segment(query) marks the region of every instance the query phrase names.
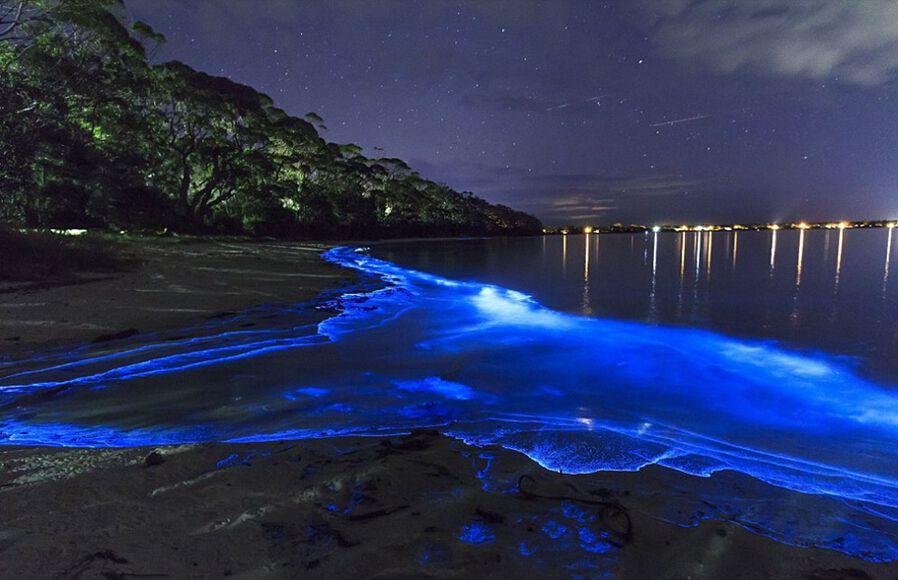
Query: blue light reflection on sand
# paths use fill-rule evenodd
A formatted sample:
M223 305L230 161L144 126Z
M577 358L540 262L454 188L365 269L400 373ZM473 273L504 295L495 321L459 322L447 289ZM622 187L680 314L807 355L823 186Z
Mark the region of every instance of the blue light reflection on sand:
M246 331L132 348L68 363L13 370L0 379L0 443L86 446L127 446L214 440L251 441L338 435L395 433L422 426L440 425L448 433L473 444L496 444L521 451L548 468L576 474L607 470L634 471L654 463L703 478L724 469L744 473L774 486L839 503L839 512L825 522L808 522L785 531L779 506L756 508L757 498L726 497L754 528L783 541L826 546L874 560L898 560L898 397L896 391L866 381L840 362L820 354L790 352L774 344L737 340L703 331L577 317L550 311L519 292L472 282L460 282L402 269L349 248L339 248L326 255L332 261L386 281L385 288L342 295L334 304L340 314L323 321L316 329ZM35 403L21 396L53 390Z

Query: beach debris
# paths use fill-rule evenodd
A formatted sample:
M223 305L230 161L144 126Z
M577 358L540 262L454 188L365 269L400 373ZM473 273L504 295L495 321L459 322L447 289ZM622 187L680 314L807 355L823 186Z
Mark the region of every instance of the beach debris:
M146 457L144 461L147 467L154 467L162 464L166 462L166 460L162 453L157 450L152 450Z
M354 522L365 521L394 514L411 507L410 505L401 505L393 507L376 509L368 512L348 515L347 519Z

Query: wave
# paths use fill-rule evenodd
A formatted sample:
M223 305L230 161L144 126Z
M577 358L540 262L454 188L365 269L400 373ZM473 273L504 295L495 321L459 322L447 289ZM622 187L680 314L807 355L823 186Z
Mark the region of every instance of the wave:
M83 446L142 445L204 441L254 441L342 435L383 435L431 425L473 445L500 445L524 453L549 469L570 473L641 470L653 464L705 479L724 472L745 474L780 493L798 493L819 507L800 518L756 497L725 491L727 517L781 540L835 548L873 560L898 560L898 397L894 388L861 377L837 358L818 353L796 352L771 342L741 340L701 330L580 317L546 309L525 293L472 281L451 280L372 258L363 249L343 247L328 251L325 258L382 282L377 288L345 293L324 305L338 312L313 327L274 327L130 347L120 352L84 355L74 362L32 364L0 378L0 402L6 402L0 422L0 442Z

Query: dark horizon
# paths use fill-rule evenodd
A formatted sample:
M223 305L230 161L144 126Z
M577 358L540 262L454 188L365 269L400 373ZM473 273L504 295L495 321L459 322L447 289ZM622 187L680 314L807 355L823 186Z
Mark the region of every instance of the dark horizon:
M170 41L152 50L155 63L176 58L210 74L223 75L267 93L290 114L301 116L311 111L323 116L328 141L359 143L368 154L402 158L427 178L533 214L549 224L631 223L773 222L898 218L898 171L893 154L898 148L898 35L894 29L898 6L879 0L861 3L696 1L483 3L460 0L426 3L325 1L244 3L231 0L126 0L127 17L147 22Z

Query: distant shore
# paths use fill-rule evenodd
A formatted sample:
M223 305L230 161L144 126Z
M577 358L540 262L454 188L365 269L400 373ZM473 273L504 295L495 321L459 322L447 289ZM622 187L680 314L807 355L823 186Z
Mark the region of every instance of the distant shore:
M736 223L709 225L673 225L669 224L649 226L640 224L632 224L626 225L619 223L609 226L549 226L542 229L543 233L549 235L558 235L590 233L625 233L696 232L790 230L830 229L839 230L850 229L883 228L893 229L898 226L898 221L888 220L865 220L861 221L818 222L751 223L741 224Z

